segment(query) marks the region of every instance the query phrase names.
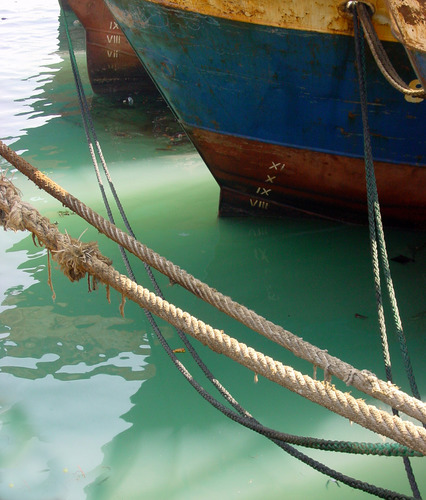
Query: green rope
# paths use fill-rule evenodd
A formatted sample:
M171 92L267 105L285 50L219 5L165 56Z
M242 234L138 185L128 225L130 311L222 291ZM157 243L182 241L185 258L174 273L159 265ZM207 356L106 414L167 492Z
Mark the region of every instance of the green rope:
M365 88L362 97L364 133L364 146L368 201L369 224L372 248L373 263L380 328L384 350L385 363L388 380L392 381L391 367L383 309L380 281L380 269L379 256L387 289L397 335L406 373L413 396L420 400L421 399L413 371L406 340L402 325L391 275L381 215L376 183L367 114ZM367 15L367 7L361 2L353 2L357 5L354 12L361 11ZM362 56L361 66L365 75L365 61ZM361 36L363 28L360 24L359 28ZM362 82L365 87L365 77ZM362 36L359 41L363 42ZM354 26L356 30L359 26Z
M359 20L359 14L367 15L367 7L361 2L353 2L354 28L355 46L358 72L364 139L364 152L367 188L368 213L371 249L377 304L378 315L386 375L388 381L392 382L392 371L385 322L380 281L380 268L379 255L381 261L393 314L401 351L407 376L414 396L420 398L413 372L400 317L391 277L381 216L375 176L368 117L366 86L366 71L364 45L363 28ZM409 459L405 456L403 460L407 476L415 499L422 499ZM393 415L399 415L396 409L392 408Z

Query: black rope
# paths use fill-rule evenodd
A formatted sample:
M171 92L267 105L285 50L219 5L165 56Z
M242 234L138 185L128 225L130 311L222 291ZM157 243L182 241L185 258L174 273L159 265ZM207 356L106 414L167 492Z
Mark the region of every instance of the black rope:
M235 408L236 412L230 409L218 401L197 382L183 364L178 359L162 334L152 314L148 311L143 309L152 328L164 349L178 369L187 380L199 393L203 398L229 418L268 438L289 454L318 471L336 480L355 488L372 494L381 498L398 499L406 499L410 497L357 480L332 469L300 452L288 444L288 442L323 450L392 456L403 454L408 454L412 456L422 456L416 452L400 445L380 445L372 443L358 443L324 440L306 437L294 436L264 427L243 408L218 381L201 359L183 332L177 329L177 333L207 378L230 404ZM135 237L126 216L111 179L99 145L80 77L72 48L72 43L68 29L65 11L62 8L67 35L72 68L77 88L79 103L82 113L85 131L102 195L110 221L114 223L113 216L105 193L95 155L90 133L92 133L98 154L100 158L112 192L126 227L130 234ZM144 262L145 267L158 295L163 298L162 293L149 266ZM135 277L124 249L120 246L121 252L131 279L136 282Z
M364 151L368 197L368 209L370 232L370 238L372 246L373 262L376 258L377 246L377 241L380 239L378 226L381 226L380 210L374 171L374 167L368 119L367 99L365 59L363 28L358 15L359 8L364 13L365 6L356 2L353 10L355 47L361 104L362 118L364 137ZM375 277L376 295L381 329L382 343L386 376L388 381L392 382L392 371L387 339L384 323L384 318L379 273L379 269L375 269ZM408 457L403 457L404 466L415 499L421 499L421 497L411 464ZM403 360L408 360L409 367L408 372L410 382L414 387L414 391L418 392L405 344L404 343L406 355ZM393 415L398 415L398 411L392 408Z

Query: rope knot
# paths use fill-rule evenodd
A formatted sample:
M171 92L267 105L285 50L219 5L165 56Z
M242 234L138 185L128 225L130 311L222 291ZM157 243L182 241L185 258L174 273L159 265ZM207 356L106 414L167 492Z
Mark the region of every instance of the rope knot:
M52 257L59 265L63 273L72 281L77 281L81 279L86 275L86 271L80 262L86 263L89 262L94 258L96 258L107 265L111 265L112 261L100 253L96 242L91 242L85 243L73 238L66 234L63 238L61 250L52 250Z

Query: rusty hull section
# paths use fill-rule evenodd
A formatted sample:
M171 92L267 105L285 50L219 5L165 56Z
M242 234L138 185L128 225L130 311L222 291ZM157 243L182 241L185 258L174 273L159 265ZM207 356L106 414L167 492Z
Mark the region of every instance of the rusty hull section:
M426 0L385 0L390 14L392 31L397 39L402 43L411 49L426 52Z
M426 88L426 0L386 0L387 5L390 13L392 31L395 37L403 44L406 49L413 67L417 74L423 88Z
M289 29L302 29L306 31L314 31L320 33L340 34L353 35L352 17L341 13L348 0L148 0L159 5L202 14L246 23L250 23ZM389 14L385 0L367 0L374 10L373 22L381 40L395 41L395 37L391 34Z
M296 213L321 216L335 220L367 224L367 199L364 160L294 148L268 144L192 128L188 130L189 135L221 188L219 214L223 216L240 215L277 216ZM424 189L426 182L426 169L413 166L376 162L375 165L379 196L384 223L393 226L403 226L425 230L426 212L426 196Z

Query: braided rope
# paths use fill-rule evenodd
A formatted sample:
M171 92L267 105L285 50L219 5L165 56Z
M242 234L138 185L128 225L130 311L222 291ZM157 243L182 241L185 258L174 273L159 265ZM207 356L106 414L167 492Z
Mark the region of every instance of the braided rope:
M388 82L396 89L403 94L418 98L426 98L426 92L424 88L414 89L410 88L400 77L393 66L384 48L373 27L371 19L371 10L365 2L361 1L349 1L347 9L350 13L355 6L364 30L364 33L372 54L381 72Z
M114 185L97 136L81 80L69 30L66 11L62 9L73 73L87 142L93 165L109 220L113 225L115 223L107 196L103 185L95 152L97 152L114 199L126 228L131 237L136 238ZM177 328L177 333L186 348L207 378L224 398L243 416L253 418L235 399L213 374L201 358L184 333ZM155 334L176 367L203 397L225 414L227 409L212 397L196 382L176 356L164 338L151 312L143 310ZM164 298L163 294L151 269L147 263L143 262L144 267L157 295ZM123 247L119 247L128 275L133 281L137 281L127 255ZM260 423L257 432L264 428Z
M401 419L338 390L330 384L317 381L263 354L199 320L134 282L111 267L107 259L101 257L94 245L89 243L89 250L82 248L82 243L61 234L53 224L27 204L21 202L14 192L12 206L6 197L7 189L0 185L0 207L6 215L2 215L2 221L5 226L14 229L29 229L51 251L52 257L62 265L69 263L70 267L80 272L86 272L112 287L131 300L195 338L218 353L222 353L258 374L368 429L392 439L421 453L426 455L426 430L407 421Z
M354 30L355 46L361 105L364 141L364 150L367 190L368 214L373 270L379 322L386 376L388 382L392 382L392 369L387 337L380 280L380 268L378 246L380 250L380 260L382 264L389 296L394 317L394 322L396 327L405 368L413 395L419 399L420 397L414 376L396 301L391 277L381 216L380 207L375 177L374 166L367 109L367 94L364 43L362 21L359 25L358 15L360 10L365 13L365 6L358 5L354 12ZM403 462L413 494L416 499L421 498L412 467L408 457L404 457ZM398 416L398 411L392 407L393 414Z
M139 258L170 278L175 282L218 309L250 328L289 350L294 354L342 380L349 386L353 386L359 390L426 424L426 404L406 394L395 386L377 378L374 374L366 370L361 371L307 342L281 327L267 320L253 311L223 295L164 258L113 225L65 190L19 156L0 140L0 155L40 187L87 221L105 235L125 248Z
M238 423L267 437L287 453L321 473L351 487L388 500L403 500L412 498L400 493L385 489L348 476L330 468L299 451L287 443L299 444L323 450L348 452L349 453L369 453L374 449L373 455L381 446L377 444L370 448L368 443L348 443L350 449L343 449L345 443L337 442L335 449L327 447L327 441L313 438L305 438L282 433L264 427L245 410L241 407L235 412L220 403L201 387L179 360L175 356L161 333L158 338L162 346L170 356L176 367L203 398L229 418ZM381 450L379 454L393 455L394 450L398 445L386 444L386 453ZM398 455L403 452L402 448L408 449L399 445ZM363 449L365 444L369 447L368 451ZM358 444L360 448L356 449Z
M364 133L364 150L368 197L367 197L369 217L370 239L372 249L373 265L380 327L386 370L387 380L392 381L391 364L388 347L380 281L380 263L381 263L394 321L404 365L413 395L420 400L420 394L415 379L400 316L392 279L389 262L381 214L374 168L372 149L368 120L367 105L366 84L364 75L365 69L364 53L361 46L357 51L357 58L360 66L359 71L363 127ZM357 4L356 14L358 14L364 28L363 16L368 18L365 5ZM354 27L357 33L357 22Z

